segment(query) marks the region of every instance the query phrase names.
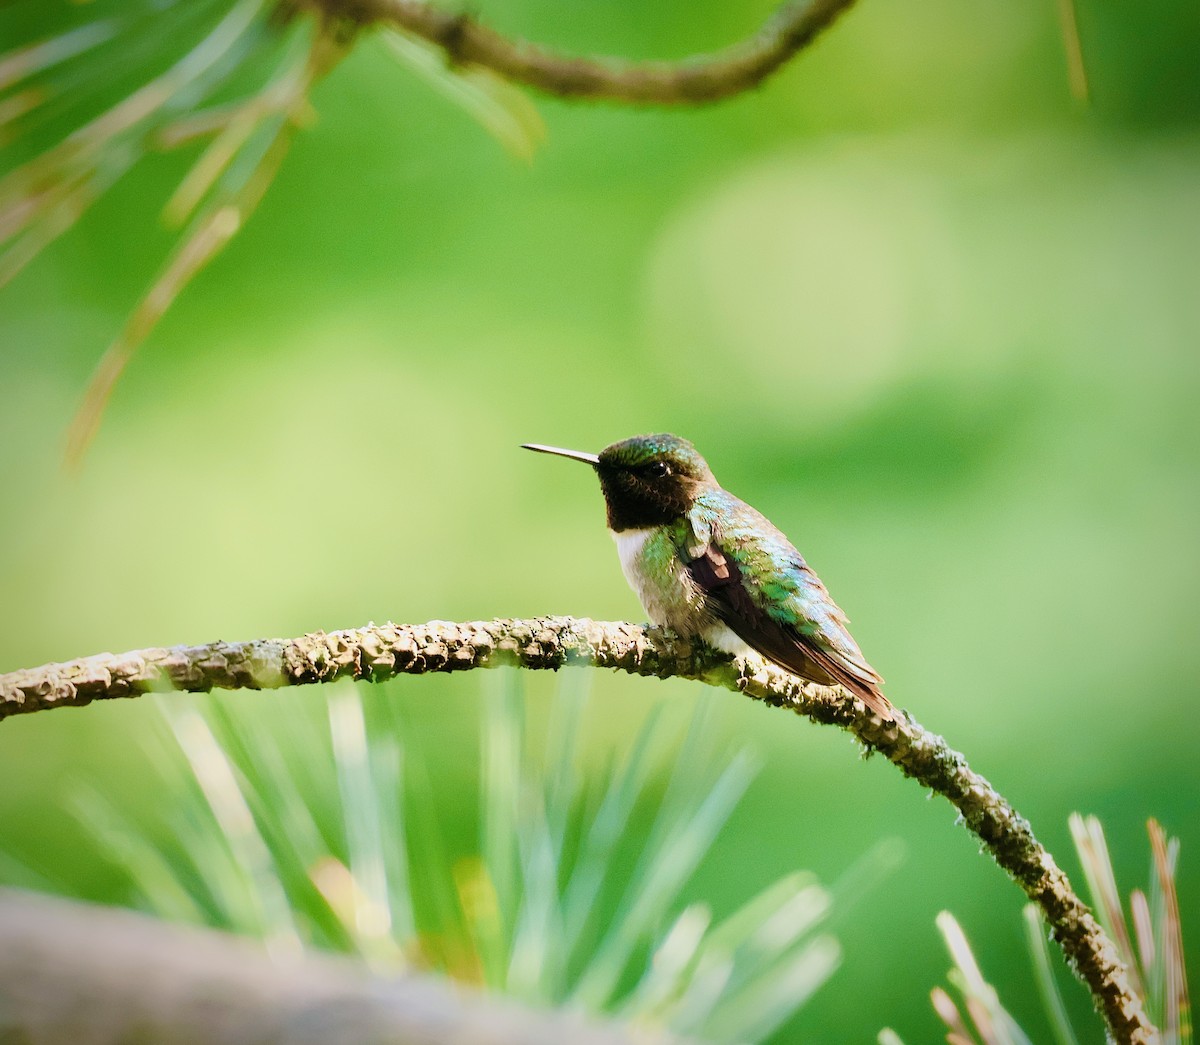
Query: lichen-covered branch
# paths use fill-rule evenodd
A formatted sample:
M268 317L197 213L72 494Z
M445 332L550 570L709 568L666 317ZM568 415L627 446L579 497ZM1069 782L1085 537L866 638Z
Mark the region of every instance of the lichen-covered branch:
M470 15L455 13L422 0L292 0L293 6L314 8L356 26L391 25L439 46L453 64L483 66L513 82L524 84L550 94L576 99L602 99L634 104L681 105L714 102L756 87L816 38L854 0L787 0L754 35L714 53L674 62L659 61L633 62L562 55L525 41L511 39L484 25Z
M846 692L806 682L755 657L741 660L657 629L624 623L560 617L458 623L387 624L301 637L107 654L0 676L0 717L158 690L206 691L215 688L273 688L351 678L377 681L403 674L457 671L508 665L539 669L585 666L617 669L637 675L694 679L741 692L747 696L847 730L921 784L943 795L959 810L965 824L1042 911L1069 963L1087 985L1116 1042L1147 1045L1158 1038L1113 946L1023 817L941 737L927 731L908 716L886 723Z
M170 925L144 915L0 888L0 1042L57 1045L173 1045L204 1042L208 1045L246 1045L253 1042L298 1045L354 1042L363 1045L558 1045L564 1041L586 1045L669 1045L669 1039L559 1013L538 1011L422 974L371 975L359 961L328 955L270 955L258 944L216 931Z

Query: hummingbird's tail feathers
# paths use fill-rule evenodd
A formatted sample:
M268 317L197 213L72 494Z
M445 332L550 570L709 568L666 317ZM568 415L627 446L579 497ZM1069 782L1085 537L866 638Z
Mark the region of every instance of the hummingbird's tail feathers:
M894 709L880 689L884 679L860 657L851 660L834 651L823 649L814 642L802 642L808 660L815 663L828 680L800 671L783 662L783 666L817 682L839 685L863 701L866 706L886 721L895 721Z
M860 699L872 711L888 722L895 721L894 708L880 690L883 679L863 662L864 671L856 664L846 662L838 653L823 649L813 642L792 638L790 650L776 646L769 648L751 642L764 656L797 675L823 685L841 687Z
M862 690L854 694L863 700L867 707L886 722L895 722L895 709L883 694L877 690Z
M792 635L792 642L796 651L787 659L759 646L760 653L803 678L812 680L824 686L840 686L858 698L886 722L895 722L895 709L879 687L884 684L881 675L864 660L862 654L852 657L839 650L824 648L815 637Z
M869 684L848 674L843 677L837 678L837 683L863 701L869 709L877 714L886 721L890 722L895 720L894 708L878 687L878 684Z

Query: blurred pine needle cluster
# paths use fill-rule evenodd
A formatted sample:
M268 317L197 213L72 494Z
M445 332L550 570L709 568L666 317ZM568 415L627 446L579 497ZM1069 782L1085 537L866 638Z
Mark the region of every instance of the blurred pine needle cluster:
M835 897L806 872L786 875L720 922L704 903L683 904L680 896L755 774L747 751L714 752L703 701L680 746L663 765L660 715L653 711L638 735L600 768L583 771L580 746L587 706L584 672L568 673L539 752L527 743L518 675L494 672L485 701L474 821L478 824L476 852L453 859L444 832L447 757L404 722L398 695L336 686L323 724L270 697L228 702L165 700L159 705L174 740L158 748L170 816L157 841L92 790L81 795L76 810L111 862L124 870L141 905L171 920L218 926L263 940L275 952L315 947L358 955L378 971L431 970L543 1007L568 1008L719 1043L758 1042L769 1036L829 978L839 962L839 946L826 929ZM890 860L885 852L868 858L872 877ZM861 879L837 890L860 893Z
M1068 821L1096 916L1114 944L1152 1023L1161 1030L1163 1045L1190 1045L1192 1040L1190 1012L1179 909L1175 884L1179 855L1179 839L1168 839L1161 825L1152 818L1147 825L1151 846L1150 891L1132 890L1129 905L1134 932L1130 933L1100 820L1075 814ZM946 910L936 920L954 965L947 977L962 1001L957 1003L947 990L938 986L930 993L934 1009L946 1027L948 1045L1031 1045L1035 1039L1025 1032L1004 1007L995 988L986 980L958 921ZM1060 993L1042 916L1034 904L1024 907L1026 938L1040 999L1057 1045L1078 1045L1092 1037L1076 1033ZM903 1045L894 1031L886 1030L879 1037L880 1045Z
M176 234L175 246L98 365L68 437L68 458L77 460L87 446L115 384L132 355L193 277L235 236L263 198L286 155L294 132L314 118L309 96L315 84L345 56L361 35L357 25L284 0L98 0L82 5L52 0L19 0L0 12L0 40L25 40L0 55L0 289L53 242L69 231L103 194L148 155L166 150L192 149L197 157L160 210L162 223ZM391 54L472 115L516 155L530 157L543 132L537 112L523 94L484 70L450 67L435 48L391 28L381 31ZM62 27L46 36L40 27L56 23Z

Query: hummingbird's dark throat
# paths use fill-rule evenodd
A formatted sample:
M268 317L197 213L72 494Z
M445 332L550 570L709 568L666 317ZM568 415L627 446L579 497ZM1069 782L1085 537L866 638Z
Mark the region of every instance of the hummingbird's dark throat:
M607 522L610 530L617 532L633 529L643 529L672 523L686 514L694 497L694 481L685 476L658 477L652 478L638 474L638 470L601 464L596 469L600 480L607 510Z

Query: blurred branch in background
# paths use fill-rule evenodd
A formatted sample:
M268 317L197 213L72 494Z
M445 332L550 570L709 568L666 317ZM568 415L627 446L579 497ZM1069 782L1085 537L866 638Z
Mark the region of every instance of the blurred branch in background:
M587 1022L571 1014L534 1011L424 975L371 975L359 962L309 954L274 960L260 945L210 930L174 926L137 914L0 888L0 1040L36 1041L45 1045L108 1045L120 1042L205 1042L218 1045L256 1041L293 1045L347 1041L401 1045L433 1045L450 1041L476 1045L632 1045L675 1040Z
M453 13L421 0L294 0L297 5L336 14L362 26L377 23L394 26L439 46L453 65L481 65L508 79L560 97L646 105L689 105L718 101L755 88L810 43L854 0L788 0L753 36L712 54L674 62L627 62L562 55L527 42L506 37L468 15Z
M673 62L624 62L567 57L499 34L466 15L450 14L421 0L242 0L153 6L136 12L111 2L90 5L88 20L57 35L29 42L0 55L0 145L37 137L47 124L67 127L43 151L0 176L0 288L50 244L72 228L94 202L149 153L208 143L163 208L162 220L169 229L183 229L171 255L100 361L68 433L67 460L77 463L91 441L116 382L137 349L193 277L237 234L263 197L283 161L295 130L312 119L309 92L357 43L365 29L383 27L393 55L466 110L515 154L528 158L543 134L539 115L512 84L517 83L562 96L645 105L684 105L712 102L752 89L809 44L853 0L789 0L753 37L710 55ZM142 84L107 110L88 111L111 87L113 62L135 70L143 57ZM229 103L220 97L247 79L262 82L258 89ZM209 22L190 49L180 42L196 39L197 11ZM158 53L145 57L147 40Z
M921 784L945 796L959 811L964 823L1042 911L1069 963L1089 989L1116 1042L1150 1044L1157 1037L1117 950L1023 818L939 736L930 733L909 717L887 724L848 693L807 682L754 658L735 661L728 655L653 628L565 617L464 623L434 622L423 625L383 625L287 640L274 639L110 654L0 676L0 716L159 690L207 691L213 688L277 688L349 678L378 681L398 675L456 671L511 665L542 670L581 665L619 669L632 674L687 678L738 691L747 696L847 730Z

